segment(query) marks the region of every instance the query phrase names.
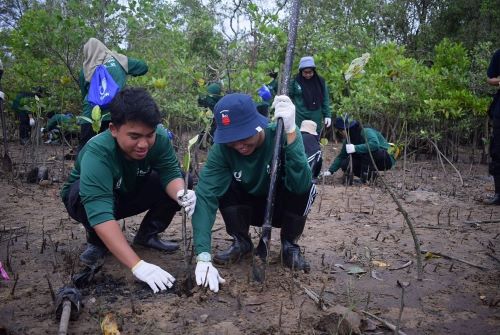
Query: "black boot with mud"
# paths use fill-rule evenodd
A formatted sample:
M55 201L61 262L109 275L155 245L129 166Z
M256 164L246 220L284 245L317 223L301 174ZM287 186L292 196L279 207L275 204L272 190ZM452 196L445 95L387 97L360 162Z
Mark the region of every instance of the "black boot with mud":
M305 259L301 253L300 248L297 244L292 243L286 240L282 241L282 255L283 263L285 266L297 271L303 271L306 273L310 273L310 265Z
M134 239L134 244L139 245L146 247L155 249L169 253L176 252L179 248L179 244L174 242L168 241L163 241L159 239L158 234L164 231L168 225L161 221L153 220L155 221L143 221Z
M249 235L249 227L252 220L252 208L248 206L229 206L220 210L226 226L226 232L234 238L233 242L227 249L216 253L213 259L214 263L220 265L225 265L237 262L244 257L251 255L254 247Z
M238 262L241 259L252 254L253 248L253 244L250 239L248 235L244 236L236 233L233 237L234 239L232 244L225 250L216 253L213 259L214 263L220 265L226 265Z
M484 200L484 203L487 205L500 205L500 193L495 193L493 197L488 199Z
M98 265L102 265L104 258L107 253L107 249L105 247L90 243L87 243L87 247L85 251L80 255L80 259L81 263L89 267L95 267Z

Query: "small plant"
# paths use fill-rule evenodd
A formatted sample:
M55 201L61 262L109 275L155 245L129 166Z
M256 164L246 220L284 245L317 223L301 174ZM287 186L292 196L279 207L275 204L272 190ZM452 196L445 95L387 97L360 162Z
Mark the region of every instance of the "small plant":
M101 115L101 108L97 105L92 109L91 118L90 118L83 116L77 116L77 119L80 119L88 122L92 124L92 128L95 133L98 133L101 127L102 121L109 113L107 113L103 115Z

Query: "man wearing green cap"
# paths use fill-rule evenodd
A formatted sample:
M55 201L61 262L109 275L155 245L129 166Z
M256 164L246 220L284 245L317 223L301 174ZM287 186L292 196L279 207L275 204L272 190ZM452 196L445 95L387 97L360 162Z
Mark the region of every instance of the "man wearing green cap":
M197 204L193 217L194 245L197 256L196 279L199 286L204 283L217 292L220 283L224 282L212 264L211 247L211 231L218 208L225 222L227 233L233 237L233 242L227 249L219 252L212 258L216 264L229 264L251 254L254 248L249 232L250 225L261 226L263 222L270 182L270 167L272 163L276 125L268 122L267 118L259 114L251 97L244 94L229 94L222 98L215 107L214 112L217 125L214 138L215 143L210 151L196 188ZM311 180L311 173L305 152L301 134L295 123L295 107L287 96L276 96L274 100L275 117L283 119L284 128L282 160L281 173L277 180L274 208L273 226L281 228L281 248L284 265L297 270L310 271L310 266L300 252L300 248L297 242L304 229L305 223L316 194L316 189ZM257 254L262 255L261 250L258 246Z

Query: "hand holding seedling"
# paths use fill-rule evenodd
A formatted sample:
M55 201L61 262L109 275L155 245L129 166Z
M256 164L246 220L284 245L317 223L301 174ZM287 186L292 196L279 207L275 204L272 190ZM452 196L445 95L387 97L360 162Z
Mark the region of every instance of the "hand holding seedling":
M209 287L215 293L219 291L219 284L224 284L225 280L220 276L218 270L212 265L211 260L211 255L206 252L202 252L197 257L197 265L195 271L196 281L198 285L205 287Z
M194 212L196 203L196 195L194 191L192 190L186 190L186 192L182 189L177 192L177 201L180 206L184 208L186 213L188 217L191 217Z

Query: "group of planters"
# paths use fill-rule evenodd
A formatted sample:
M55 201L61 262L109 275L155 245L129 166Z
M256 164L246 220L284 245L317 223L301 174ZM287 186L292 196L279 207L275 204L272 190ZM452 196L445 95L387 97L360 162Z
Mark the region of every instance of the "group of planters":
M251 225L261 226L264 219L270 182L270 169L277 126L258 110L257 105L249 95L238 93L221 94L220 87L209 85L209 95L198 102L214 111L213 143L203 168L195 191L186 188L171 142L163 127L159 127L161 116L158 106L146 90L140 88L124 87L126 74L141 75L148 71L145 63L110 51L96 39L91 39L84 47L86 58L83 69L85 81L84 116L91 117L93 107L88 98L93 76L98 66L104 65L120 88L109 105L102 110L107 119L102 118L101 129L96 129L91 123L82 125L80 150L75 165L61 191L61 197L70 216L85 227L87 234L87 247L80 257L81 264L93 269L103 261L105 255L110 252L140 280L148 284L154 292L171 287L175 280L168 272L154 264L141 260L125 239L117 220L147 211L133 243L167 252L175 252L179 247L175 242L159 240L158 235L168 227L176 212L183 208L186 214L192 217L194 248L197 262L195 273L197 284L207 286L216 293L224 280L213 264L231 264L252 253L263 259L267 259L268 249L262 242L255 249L248 231ZM304 229L307 217L316 196L315 178L321 170L317 165L321 158L319 139L323 121L326 128L331 125L331 112L328 102L328 93L324 80L317 75L313 57L302 57L297 76L291 84L290 96L261 93L261 97L274 111L274 117L283 119L284 135L277 140L283 142L281 174L277 180L272 226L280 228L281 252L284 265L296 270L308 272L311 268L299 249L298 240ZM217 209L221 212L228 234L234 238L230 246L212 256L211 233ZM373 137L376 142L361 143L349 142L348 153L352 155L366 155L367 145L375 152L386 149L378 146L379 137ZM342 130L356 141L362 137L359 124L338 117L336 125L342 124ZM303 135L316 145L309 156L305 153ZM358 162L371 166L373 162L365 159ZM98 132L97 136L85 141L88 135ZM382 164L379 169L391 168Z
M209 85L207 96L199 99L199 104L213 110L213 143L202 171L195 191L187 189L171 141L161 124L162 116L156 103L148 92L141 88L125 87L126 77L144 75L149 69L144 62L111 51L97 39L91 38L84 46L85 59L80 77L80 86L83 98L79 153L73 169L61 192L61 197L70 216L85 227L87 234L87 247L79 258L86 267L97 267L109 251L155 292L171 287L176 279L159 266L141 260L125 239L117 220L147 211L133 243L167 252L175 252L179 247L177 243L159 240L158 234L166 229L177 211L183 209L192 220L194 247L197 262L195 273L197 284L207 286L216 293L224 282L214 264L231 264L253 253L262 259L267 259L268 247L261 242L255 249L249 234L250 225L261 226L264 220L277 127L248 95L237 93L222 94L220 86ZM328 90L323 78L317 74L313 57L307 56L300 59L298 72L290 85L289 96L277 95L272 83L258 90L264 105L274 110L274 119L282 118L284 135L276 140L283 143L281 172L277 181L272 226L280 228L281 252L284 265L295 270L310 271L309 265L297 243L316 195L315 181L321 170L321 153L319 138L322 130L332 125L332 113L329 105ZM376 130L343 116L335 119L333 124L343 142L341 151L323 177L342 169L349 176L358 176L363 183L376 177L378 171L390 169L395 164L395 157L384 137ZM120 89L109 105L104 106L97 119L93 113L95 105L89 101L94 73L102 65ZM212 256L211 233L217 210L221 212L227 232L234 239L230 246ZM101 96L107 87L100 82Z

